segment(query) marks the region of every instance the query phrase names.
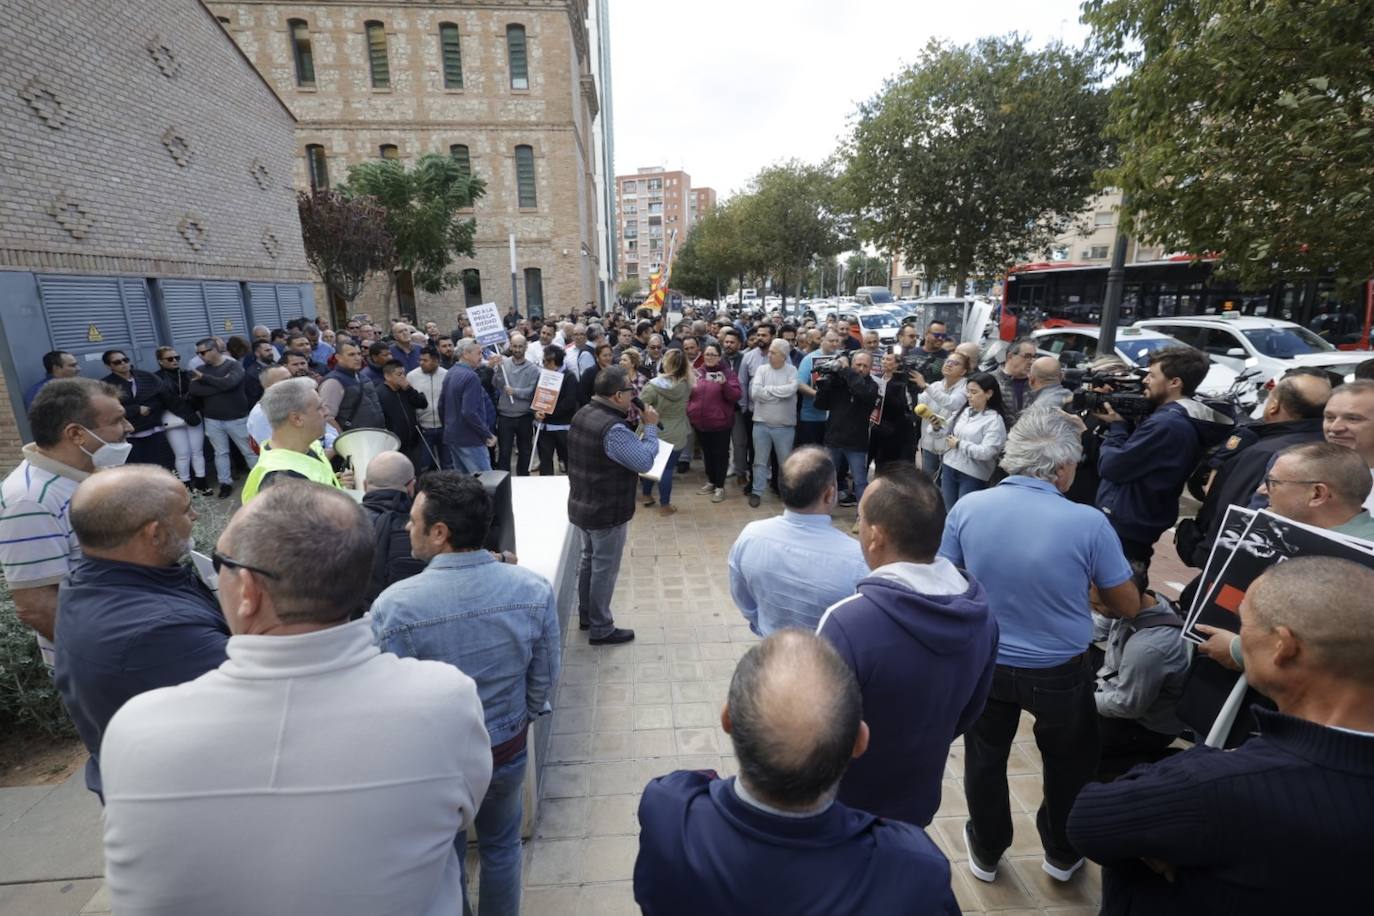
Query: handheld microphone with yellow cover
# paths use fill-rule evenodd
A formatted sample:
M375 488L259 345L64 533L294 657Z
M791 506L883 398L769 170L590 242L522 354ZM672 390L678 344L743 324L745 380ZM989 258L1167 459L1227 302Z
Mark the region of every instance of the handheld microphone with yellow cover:
M947 420L933 411L925 404L917 404L914 409L914 412L923 419L929 421L936 430L941 429L946 424Z

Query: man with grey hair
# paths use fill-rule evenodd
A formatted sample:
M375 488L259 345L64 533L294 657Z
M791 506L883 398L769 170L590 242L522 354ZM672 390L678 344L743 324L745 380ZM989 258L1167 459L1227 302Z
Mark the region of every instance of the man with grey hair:
M1368 906L1367 871L1370 823L1374 816L1374 626L1369 613L1369 595L1374 592L1374 570L1351 561L1324 557L1300 557L1272 566L1249 587L1239 608L1242 659L1251 685L1274 701L1279 711L1252 710L1261 734L1232 751L1199 745L1109 783L1087 785L1074 803L1067 828L1077 850L1103 865L1103 913L1297 913L1310 911L1315 898L1342 913L1361 912Z
M403 659L374 647L370 620L359 619L374 552L372 531L355 501L340 492L303 481L287 481L234 515L215 547L220 606L230 631L228 661L188 685L141 694L114 716L101 747L107 802L104 825L106 872L114 909L120 912L275 913L302 911L304 888L327 888L331 914L362 916L384 912L457 913L462 909L461 868L455 842L472 822L490 779L493 761L477 690L471 678L446 662ZM283 867L282 849L290 849L290 867Z
M413 330L410 325L404 322L396 322L392 328L392 338L393 342L390 348L391 358L403 363L406 373L419 367L420 347L415 345L412 338Z
M489 449L498 442L493 429L496 423L496 411L476 371L482 364L482 347L472 338L463 338L455 344L455 361L445 378L439 404L439 414L443 428L443 446L447 450L452 467L471 473L492 470Z
M272 485L287 477L303 478L325 486L337 488L353 486L352 471L345 471L341 478L336 475L320 444L326 427L324 407L313 383L308 379L288 379L278 382L265 392L260 402L265 417L272 430L269 441L262 443L259 460L245 482L241 494L241 501L245 506L256 496L262 487Z
M769 343L767 360L754 370L749 383L750 399L753 405L753 429L754 461L752 487L748 500L751 507L759 506L764 488L769 479L769 457L775 455L779 466L786 461L793 448L797 418L796 396L798 388L796 367L789 361L790 345L779 338Z
M1003 407L1009 427L1015 423L1023 410L1028 406L1030 394L1029 383L1029 372L1038 352L1034 339L1027 337L1021 337L1012 341L1006 352L1003 364L995 369L992 374L1001 388Z
M192 567L181 564L188 551L196 514L190 494L173 475L158 466L138 464L119 468L85 478L69 502L71 521L84 553L73 565L59 592L55 683L90 756L86 766L86 786L98 795L101 791L101 739L111 718L129 698L151 689L185 683L222 664L229 633L211 591L201 583Z
M634 870L634 899L649 916L710 913L958 913L951 889L948 862L921 828L852 809L834 798L851 759L862 756L870 742L857 679L841 657L822 640L802 630L782 630L750 648L735 668L721 722L739 761L739 775L723 780L710 770L680 770L651 781L642 794L638 811L640 843Z
M1011 844L1013 835L1006 774L1009 755L1023 710L1036 717L1035 738L1043 760L1043 798L1036 821L1044 851L1043 870L1058 881L1069 881L1083 864L1064 827L1072 800L1095 773L1098 762L1097 714L1094 699L1095 673L1088 654L1093 628L1088 595L1094 585L1102 603L1118 617L1133 618L1141 602L1118 538L1103 513L1064 498L1083 454L1079 429L1068 414L1053 409L1024 412L1008 436L1001 467L1010 475L996 486L962 498L948 514L939 555L968 572L983 586L1001 634L991 690L984 710L965 735L965 791L970 815L964 831L971 873L980 880L993 882L1001 855ZM1007 537L1009 520L1027 533L1022 537Z

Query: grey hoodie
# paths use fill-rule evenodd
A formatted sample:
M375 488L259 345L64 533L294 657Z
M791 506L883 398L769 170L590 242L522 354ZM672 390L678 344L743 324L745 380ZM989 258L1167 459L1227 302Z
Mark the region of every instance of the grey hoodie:
M1134 618L1113 620L1108 636L1104 663L1099 673L1095 699L1099 715L1110 718L1134 719L1143 726L1161 734L1178 735L1184 727L1175 714L1189 664L1186 645L1180 636L1181 621L1168 600L1161 597L1155 606L1142 611Z

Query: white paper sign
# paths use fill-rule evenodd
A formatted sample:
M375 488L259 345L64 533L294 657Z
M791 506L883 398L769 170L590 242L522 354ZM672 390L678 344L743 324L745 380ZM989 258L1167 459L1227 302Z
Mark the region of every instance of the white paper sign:
M508 342L509 336L502 322L496 303L484 303L479 305L469 306L466 311L467 319L472 326L475 339L484 347L495 345L503 345Z
M641 478L653 481L659 481L666 469L670 457L674 448L673 444L661 439L657 441L658 451L650 470L641 474Z

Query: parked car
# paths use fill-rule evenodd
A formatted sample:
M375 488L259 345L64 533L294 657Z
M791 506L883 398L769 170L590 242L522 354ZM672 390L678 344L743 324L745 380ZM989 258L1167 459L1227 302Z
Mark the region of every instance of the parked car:
M855 300L863 306L880 306L892 303L894 298L890 290L883 286L861 286L856 289Z
M1138 321L1135 326L1166 334L1204 351L1215 361L1239 372L1252 358L1259 371L1259 382L1266 385L1291 369L1299 367L1319 367L1343 379L1352 374L1360 363L1371 356L1366 352L1338 350L1319 336L1295 323L1276 319L1225 313L1221 315L1157 318Z
M1093 361L1100 355L1098 348L1100 328L1092 326L1065 326L1034 331L1031 335L1042 354L1062 357L1064 353L1078 354L1083 362ZM1187 346L1184 342L1157 331L1133 327L1118 329L1115 353L1120 359L1137 368L1147 368L1152 355L1159 350L1174 346ZM1208 373L1196 392L1207 397L1222 397L1229 391L1239 372L1211 358ZM1242 406L1251 409L1258 399L1257 386L1252 386L1242 401Z

